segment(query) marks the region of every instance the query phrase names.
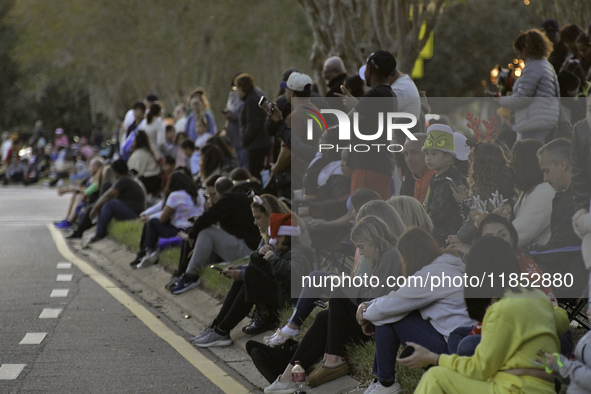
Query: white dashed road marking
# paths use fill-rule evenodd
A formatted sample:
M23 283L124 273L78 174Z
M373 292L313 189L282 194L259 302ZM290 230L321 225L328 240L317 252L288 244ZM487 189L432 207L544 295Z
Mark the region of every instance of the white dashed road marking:
M73 275L71 274L61 274L57 275L56 281L61 282L67 282L72 281Z
M58 318L59 315L63 309L58 309L44 308L42 312L39 317L41 319Z
M50 295L50 298L67 297L69 292L69 289L53 289Z
M0 367L0 380L13 380L17 378L25 367L26 367L26 364L2 364Z
M63 269L61 270L67 269L71 269L72 265L71 263L67 262L61 262L57 264L57 269Z
M19 344L22 345L37 345L41 343L47 335L47 333L27 333L23 339Z

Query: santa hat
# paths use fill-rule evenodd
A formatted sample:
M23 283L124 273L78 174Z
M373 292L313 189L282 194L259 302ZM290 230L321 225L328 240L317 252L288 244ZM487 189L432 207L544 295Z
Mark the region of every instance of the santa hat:
M455 151L454 133L451 127L447 125L443 124L433 124L428 127L427 130L428 135L422 148L422 152L429 149L435 149L452 154L454 157L458 157Z
M271 213L269 221L269 230L268 230L270 238L269 244L274 245L277 243L277 236L300 236L300 229L297 225L295 218L290 214L283 214Z

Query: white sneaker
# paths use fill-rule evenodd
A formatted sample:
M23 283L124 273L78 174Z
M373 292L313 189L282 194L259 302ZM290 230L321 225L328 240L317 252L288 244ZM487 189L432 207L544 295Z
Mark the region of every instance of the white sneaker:
M281 329L277 329L275 333L274 334L270 336L266 336L263 338L264 342L267 346L272 347L278 346L283 344L289 339L291 339L296 340L296 336L294 336L284 333Z
M280 375L272 384L264 389L264 393L287 394L291 394L296 392L297 390L296 384L290 380L288 383L282 383L279 381Z
M159 257L159 255L158 251L154 251L148 255L148 254L144 256L140 262L135 268L139 269L144 268L145 268L154 264L158 261Z
M398 382L393 382L395 383L388 387L383 386L379 381L371 383L367 389L364 394L402 394L403 392L402 388Z

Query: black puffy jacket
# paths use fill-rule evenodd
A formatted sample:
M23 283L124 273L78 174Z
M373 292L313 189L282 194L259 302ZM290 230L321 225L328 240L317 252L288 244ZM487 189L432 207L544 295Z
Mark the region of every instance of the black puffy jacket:
M434 228L433 235L440 245L444 246L446 238L450 235L456 234L462 225L463 221L460 204L456 202L450 187L451 183L446 178L451 178L457 186L466 185L465 177L452 165L449 169L439 176L433 176L429 184L429 191L424 203L425 208L433 223Z

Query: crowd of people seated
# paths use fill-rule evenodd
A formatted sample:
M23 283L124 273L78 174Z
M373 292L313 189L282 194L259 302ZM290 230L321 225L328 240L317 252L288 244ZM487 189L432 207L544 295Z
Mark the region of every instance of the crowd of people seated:
M575 350L565 306L589 298L591 167L591 97L584 118L575 119L569 132L557 131L560 108L517 99L531 96L559 97L561 89L553 56L560 42L550 42L552 24L520 33L513 46L526 65L512 95L500 97L498 105L514 112L512 143L488 121L483 134L473 113L467 115L470 131L450 117L427 118L428 106L409 76L399 71L393 54L381 50L370 55L359 75L350 76L340 57L329 57L323 65L329 96L321 98L311 77L292 69L285 72L278 97L268 106L258 106L264 94L249 74L242 73L233 78L223 126L219 131L204 88L196 88L188 97L189 114L180 103L171 119L163 119L163 106L153 93L134 104L123 120L111 162L91 157L85 176L59 192L72 194L70 206L58 228L74 230L67 238L78 239L96 223L92 243L106 237L110 220L140 220L143 226L139 252L131 266L139 270L158 263L160 239L177 238L181 248L178 266L165 288L176 296L200 286L203 270L219 262L230 263L219 270L232 284L216 318L190 342L197 347L231 346L231 331L251 313L251 321L241 329L248 336L270 331L262 342L250 341L246 347L260 373L270 382L265 393L293 393L291 370L297 361L308 373L308 386L318 386L349 373L346 346L374 340L376 344L372 382L365 393L401 393L395 365L416 369L432 366L421 378L416 392L522 392L551 393L562 383L581 391L590 388L589 333L579 340ZM337 129L312 122L306 135L306 113L319 111L319 98L354 117L375 109L368 99L378 99L387 111L413 113L419 119L411 134L393 136L404 149L395 155L385 149L324 151L317 144L335 145L340 141ZM428 278L445 274L453 280L435 289L406 286L344 286L333 288L309 285L343 275L354 279L401 277ZM450 285L457 278L490 275L507 277L503 284L486 282L479 288ZM376 132L377 120L361 115L358 126L363 135ZM545 278L548 273L552 279L534 287L532 279L510 286L508 277ZM285 307L294 309L290 319L279 328L279 310ZM304 334L301 326L317 307L322 309ZM590 44L576 37L568 56L580 56L573 49ZM542 124L534 124L528 116L543 112ZM357 132L352 134L350 144L365 143ZM326 256L343 256L328 267ZM377 143L390 144L384 132ZM530 86L538 75L541 87ZM304 275L312 281L300 285Z

